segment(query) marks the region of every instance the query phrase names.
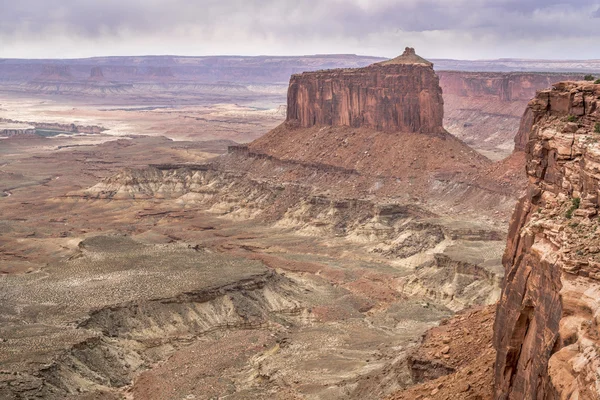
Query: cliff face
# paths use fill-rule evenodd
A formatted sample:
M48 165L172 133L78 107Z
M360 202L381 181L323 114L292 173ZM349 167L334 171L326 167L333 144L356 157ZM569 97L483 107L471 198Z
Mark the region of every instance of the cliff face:
M470 98L477 97L483 97L505 101L515 101L517 100L528 101L536 95L536 91L545 88L550 87L553 83L561 81L579 79L583 78L583 74L564 74L515 72L510 73L447 71L440 71L438 74L440 78L440 83L444 89L444 94Z
M524 144L517 141L515 148L515 133L519 128L519 123L529 100L535 96L537 90L546 89L556 82L570 80L578 80L583 78L583 74L567 74L522 72L502 73L477 72L438 71L445 102L445 113L444 126L450 132L493 159L507 157L513 150L524 151Z
M600 315L600 222L597 216L599 202L600 174L600 85L567 82L554 85L554 89L541 91L530 103L521 124L520 146L527 151L528 193L517 205L509 231L508 244L503 261L506 270L502 296L498 306L494 332L494 342L497 352L495 371L495 399L600 399L600 356L597 349L600 344L598 324Z
M414 49L407 48L403 55L395 59L358 69L344 69L310 72L292 76L288 92L287 120L306 128L317 125L367 127L383 131L394 131L428 133L443 133L443 100L438 78L434 72L432 64L415 55Z

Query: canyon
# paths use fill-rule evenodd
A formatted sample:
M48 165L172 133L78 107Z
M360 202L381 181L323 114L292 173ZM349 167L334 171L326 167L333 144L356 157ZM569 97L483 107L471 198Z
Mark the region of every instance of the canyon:
M17 134L0 140L0 304L0 397L11 399L198 399L202 398L337 399L446 399L595 398L595 271L597 207L597 136L599 85L555 82L582 79L581 72L471 72L437 71L409 47L395 60L353 56L318 56L299 58L204 58L142 57L51 62L8 60L1 63L0 104L4 124L25 124L53 135Z

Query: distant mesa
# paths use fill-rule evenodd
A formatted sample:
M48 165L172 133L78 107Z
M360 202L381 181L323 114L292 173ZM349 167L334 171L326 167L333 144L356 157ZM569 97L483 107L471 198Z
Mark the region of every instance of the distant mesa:
M438 77L433 70L433 64L418 56L412 48L407 48L402 55L391 60L356 69L337 69L303 73L292 76L288 92L287 122L306 128L318 125L336 126L367 127L382 131L397 132L413 132L433 134L441 134L445 132L443 126L443 99Z
M71 72L70 66L66 65L58 64L56 65L52 64L48 64L43 66L42 72L39 78L46 80L70 80L74 78Z
M22 135L31 135L35 134L35 127L31 125L13 122L9 120L0 119L0 137L2 138L15 136ZM4 122L8 120L10 122Z
M104 80L104 76L102 68L98 66L94 67L92 67L90 74L90 80Z

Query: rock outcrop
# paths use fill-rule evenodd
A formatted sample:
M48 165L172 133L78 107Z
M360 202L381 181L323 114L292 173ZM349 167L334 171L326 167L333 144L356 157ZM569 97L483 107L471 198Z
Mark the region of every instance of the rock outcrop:
M21 135L31 135L35 134L35 127L29 125L15 124L0 124L0 137L9 137Z
M528 101L536 95L536 91L545 88L549 87L554 83L561 81L574 80L583 78L583 74L562 74L523 72L499 73L491 72L440 71L438 74L440 78L440 83L444 89L444 95L454 95L469 98L477 98L498 99L504 101L515 101L517 100Z
M96 67L92 67L90 74L90 80L103 80L104 78L104 76L102 68L98 66L94 66Z
M442 125L444 103L438 80L431 63L417 56L410 47L400 57L363 68L310 72L292 76L288 94L288 110L286 122L246 146L249 153L287 163L327 166L353 172L382 195L385 190L387 195L396 196L401 193L420 198L435 199L445 185L465 184L476 186L475 191L488 190L513 197L514 193L510 187L510 173L503 176L489 160L446 131ZM508 172L513 169L506 162L504 171ZM400 185L399 192L394 192L396 184ZM387 179L396 182L389 185ZM379 182L373 187L374 179Z
M287 122L306 128L318 125L364 127L368 127L383 131L392 131L430 133L434 134L443 132L443 100L438 78L433 70L433 64L416 55L413 48L407 48L403 55L394 59L357 69L342 69L308 72L292 76L288 92Z
M70 65L60 64L53 64L51 65L44 65L41 75L36 79L49 80L72 80L73 77Z
M501 299L498 306L493 341L497 351L495 370L495 399L600 399L600 340L598 326L600 311L600 251L598 210L600 187L600 86L581 82L564 82L555 85L553 89L540 91L530 103L523 119L517 145L527 151L528 193L517 205L509 231L508 245L503 260L506 271Z
M22 132L16 132L19 133L28 133L26 134L35 133L36 129L49 131L60 132L76 133L99 134L106 130L104 127L92 125L88 126L83 125L54 123L48 122L38 122L20 121L4 118L0 118L0 130L7 130L16 129Z

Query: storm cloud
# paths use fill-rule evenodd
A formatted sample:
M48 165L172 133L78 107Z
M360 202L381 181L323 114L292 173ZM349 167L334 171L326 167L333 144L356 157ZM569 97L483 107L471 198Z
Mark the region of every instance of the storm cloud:
M417 46L420 53L429 57L482 58L511 57L576 58L600 58L600 0L543 1L501 0L206 0L199 1L176 0L0 0L0 57L70 57L115 54L184 54L191 55L214 54L278 54L357 53L395 57L405 45Z

